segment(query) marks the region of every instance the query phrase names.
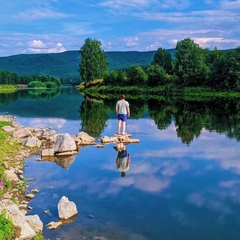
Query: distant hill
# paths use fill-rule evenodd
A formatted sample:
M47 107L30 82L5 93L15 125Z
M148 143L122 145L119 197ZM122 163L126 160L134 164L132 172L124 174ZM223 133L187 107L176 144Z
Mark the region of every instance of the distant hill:
M64 79L79 78L79 72L78 72L80 61L80 53L77 51L67 51L62 53L40 54L24 54L16 55L5 57L0 57L0 70L6 70L10 72L14 72L20 75L42 75L47 74L53 76L59 77ZM117 51L115 52L111 51L109 52L105 52L107 59L109 63L109 71L113 70L129 68L130 66L137 65L144 66L149 65L152 61L156 51L139 52L135 51L127 51L123 52ZM169 52L173 57L175 49L170 49Z

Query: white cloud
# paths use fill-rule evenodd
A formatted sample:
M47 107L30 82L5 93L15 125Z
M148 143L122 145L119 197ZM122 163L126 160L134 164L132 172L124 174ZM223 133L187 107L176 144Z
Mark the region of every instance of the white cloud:
M221 7L224 9L230 10L234 10L239 13L240 5L240 0L237 0L233 1L222 1L221 3Z
M211 47L212 49L213 45L214 45L219 48L220 45L220 47L226 44L234 46L235 44L236 48L239 44L240 46L240 40L232 39L228 39L213 37L208 37L210 38L204 37L193 37L194 42L198 44L203 48L207 48Z
M126 47L131 47L139 45L138 44L138 39L139 41L138 37L127 37L129 38L124 38L123 40Z
M27 50L25 50L26 52L37 53L57 53L66 51L66 50L61 43L48 42L44 43L40 40L35 40L28 42L28 46Z
M151 2L151 0L130 0L132 1L126 0L116 0L114 1L106 1L99 4L101 6L113 9L121 9L126 7L135 8L139 8L148 6ZM155 2L154 0L153 2Z
M61 12L54 11L50 9L44 8L40 8L36 9L30 9L23 12L20 12L13 17L19 20L32 20L49 19L56 19L69 18L75 16L72 14L68 14Z

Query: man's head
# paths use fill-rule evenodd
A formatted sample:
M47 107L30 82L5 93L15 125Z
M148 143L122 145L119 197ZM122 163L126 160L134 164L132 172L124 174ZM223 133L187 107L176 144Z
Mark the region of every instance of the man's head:
M121 172L121 177L125 177L126 176L126 172L121 171L123 172Z
M125 94L122 94L121 97L121 99L125 99Z

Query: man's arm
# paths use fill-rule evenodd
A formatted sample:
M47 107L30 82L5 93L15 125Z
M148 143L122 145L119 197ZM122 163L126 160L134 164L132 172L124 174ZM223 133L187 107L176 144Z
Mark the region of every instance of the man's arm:
M129 118L130 116L130 107L128 105L127 110L127 114Z
M119 109L118 105L116 105L116 115L118 115L118 111Z

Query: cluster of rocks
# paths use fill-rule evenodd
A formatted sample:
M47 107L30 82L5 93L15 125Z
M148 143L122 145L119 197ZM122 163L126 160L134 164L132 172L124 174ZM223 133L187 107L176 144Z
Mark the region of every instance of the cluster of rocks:
M9 199L0 199L0 213L4 210L6 211L7 217L11 218L12 221L15 228L19 229L19 235L14 239L21 240L28 239L32 239L36 237L36 233L42 232L43 228L43 224L38 215L37 214L33 215L25 215L21 210L23 203L18 207L14 202ZM58 211L59 220L56 222L50 222L45 226L49 229L57 229L63 224L64 220L72 218L78 214L77 208L74 202L69 201L67 197L63 196L58 203L57 207ZM28 195L26 198L31 198L35 196ZM26 206L28 201L27 200L25 204Z
M98 148L103 147L110 142L118 144L139 143L139 139L131 139L131 135L129 134L122 135L116 134L112 137L105 136L100 139L101 143L97 145L96 139L84 132L80 132L76 135L71 135L67 133L59 134L50 128L43 128L39 129L28 127L23 127L20 123L16 122L14 117L6 117L0 116L0 121L6 121L11 122L11 126L4 126L3 130L7 132L11 132L13 137L18 140L24 145L35 149L35 153L41 153L41 160L54 161L63 168L68 169L75 159L75 155L79 152L81 146L94 145ZM26 194L24 200L17 205L9 199L12 198L12 193L6 193L0 201L0 213L5 209L12 220L15 227L20 228L20 235L18 239L32 239L36 236L36 232L42 231L43 225L38 215L30 215L26 216L28 210L32 208L28 205L30 200L34 198L38 191L37 189L32 189L30 193ZM63 196L60 200L58 204L59 221L55 222L50 222L45 226L49 229L57 229L64 223L66 219L70 219L77 215L77 209L75 203L69 201L67 197ZM23 170L18 167L9 167L8 162L2 162L3 166L6 170L5 171L7 176L10 181L19 182L24 181ZM24 153L19 153L19 157L28 156L31 151L24 149ZM49 212L47 209L45 213ZM28 179L29 181L34 179Z
M54 130L50 128L44 128L38 129L30 127L23 127L18 123L12 120L12 126L3 126L3 130L7 132L12 132L12 136L20 141L24 145L30 147L37 147L41 150L41 154L43 157L48 156L63 156L72 155L77 153L81 145L89 145L96 144L96 139L84 132L80 132L76 135L71 135L67 133L59 134Z

